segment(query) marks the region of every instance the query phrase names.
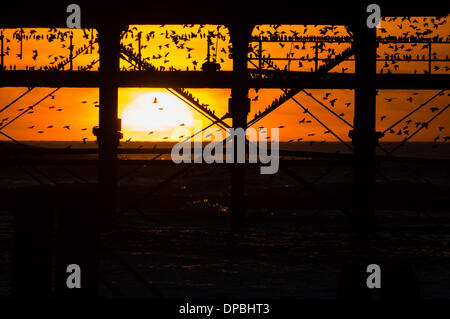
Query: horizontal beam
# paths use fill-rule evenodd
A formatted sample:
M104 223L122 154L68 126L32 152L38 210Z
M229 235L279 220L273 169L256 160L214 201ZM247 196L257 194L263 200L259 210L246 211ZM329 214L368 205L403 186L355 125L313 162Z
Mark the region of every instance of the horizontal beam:
M16 166L31 165L48 166L61 165L65 166L70 165L98 165L98 160L94 159L63 159L60 158L56 159L0 159L0 165L7 166ZM343 158L333 159L300 159L280 160L280 166L290 166L343 165L351 166L353 162L351 158ZM387 162L404 164L443 165L447 166L450 164L450 160L443 159L411 158L383 157L378 157L376 162ZM119 159L118 163L125 166L134 165L161 166L171 166L176 167L184 164L176 164L171 160L158 160L134 159L123 160ZM183 165L206 166L230 166L235 164L219 163L213 163L209 164L205 162L193 163L185 164ZM247 163L244 165L257 167L265 166L268 164L254 163Z
M375 84L376 88L381 89L450 89L450 75L448 74L404 74L377 74L375 78Z
M74 159L50 158L52 157L43 158L43 156L60 155L65 155L73 157L73 155L94 155L99 153L97 148L40 148L28 147L30 148L13 149L9 149L5 155L0 156L0 163L9 163L10 166L19 163L33 163L48 164L60 162L65 163L83 163L87 164L96 162L96 159ZM280 160L285 163L310 161L311 157L315 161L325 161L336 160L347 163L353 161L353 153L347 153L317 152L294 150L279 150L279 155L281 156L309 158L308 160L302 159ZM423 164L435 164L450 165L450 159L440 158L424 158L416 157L394 156L377 155L375 159L379 162L406 163ZM136 155L151 154L171 154L171 148L162 148L158 149L148 148L118 148L117 154L132 154ZM159 163L155 165L164 165L159 162L171 162L171 160L161 160L121 160L121 162L129 164L134 163ZM28 156L20 160L20 156ZM40 156L37 158L28 157L31 156Z
M63 165L61 166L74 165L91 165L93 166L98 165L98 160L92 159L62 159L16 159L14 160L0 159L0 165L7 166L23 166L28 165L35 166L33 165L46 166L56 166ZM131 159L127 160L118 160L119 165L128 166L132 165L161 166L179 167L183 165L205 166L212 167L210 166L221 167L227 166L231 168L235 164L229 163L209 163L203 162L199 163L177 164L170 160L162 160ZM340 159L319 159L315 160L305 159L300 160L280 160L280 165L293 166L308 166L337 164L349 165L348 161ZM253 163L246 163L238 165L245 165L248 167L257 167L266 166L269 164Z
M290 24L345 24L361 13L361 6L367 6L370 1L350 0L346 1L344 6L340 1L325 0L321 1L302 1L300 10L288 1L280 1L270 6L261 5L259 1L255 0L241 1L231 0L219 5L213 1L185 1L177 0L156 2L129 0L125 2L106 3L102 1L89 1L79 0L75 2L81 6L82 27L94 27L106 21L113 21L119 24L226 24L239 21L255 24L277 24L281 23ZM55 2L41 0L27 3L25 6L21 1L9 2L7 8L0 10L0 27L66 27L66 7L74 1L62 0ZM378 0L376 3L381 7L382 16L440 16L448 14L448 5L445 1L429 0L425 6L423 3L403 0L399 1ZM360 18L365 20L366 16Z
M99 87L99 75L97 71L39 71L18 70L14 71L0 71L0 87Z
M199 71L122 71L117 73L116 79L118 87L142 87L165 88L230 88L232 84L232 71L207 72ZM0 87L98 87L100 83L100 78L97 71L33 71L18 70L14 71L1 71ZM293 88L316 89L353 89L356 84L356 78L354 74L331 73L324 75L308 72L280 72L278 76L270 78L253 78L248 80L249 87L258 88ZM444 74L419 75L413 74L377 74L375 86L380 89L450 89L450 75Z
M348 36L297 36L286 36L273 36L269 37L265 36L253 36L250 38L250 42L261 42L265 43L276 42L285 42L292 43L290 42L309 43L352 43L352 38ZM449 44L450 42L443 38L435 39L428 37L423 37L419 38L415 37L405 37L407 36L400 37L389 36L385 37L377 37L376 42L385 44L386 43L421 43L444 44Z
M87 155L98 154L98 148L42 148L30 146L23 148L7 148L7 156L34 155L44 156L47 155ZM292 150L279 150L279 155L284 156L297 156L317 158L347 158L352 154L321 152L315 152ZM117 150L117 154L171 154L172 148L123 148L119 147Z
M232 77L232 71L227 71L212 73L208 73L201 71L121 71L111 77L111 81L114 77L118 86L123 87L144 87L167 88L173 87L188 88L226 88L231 87ZM41 87L99 87L100 81L100 74L96 71L35 71L18 70L14 71L6 71L0 72L0 87L28 87L32 86Z

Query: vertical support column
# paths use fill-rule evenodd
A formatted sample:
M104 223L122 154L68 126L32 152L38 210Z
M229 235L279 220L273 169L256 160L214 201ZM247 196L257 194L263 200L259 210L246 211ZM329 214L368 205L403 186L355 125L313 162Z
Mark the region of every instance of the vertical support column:
M318 42L315 42L315 72L317 72L318 68Z
M141 40L142 32L140 32L137 34L138 46L138 60L141 61L142 61L141 46ZM142 69L142 63L138 63L138 65L137 66L139 71L143 70Z
M116 75L119 71L120 27L112 22L106 22L101 25L98 30L100 58L100 66L99 71L101 78L101 83L99 89L99 128L97 136L99 148L98 179L100 188L101 208L101 213L103 221L109 224L113 222L116 216L117 184L118 171L117 150L119 139L120 123L118 117L118 88Z
M95 29L91 28L90 31L90 39L89 43L90 45L89 54L92 54L93 48L92 41L93 43L93 30Z
M355 69L358 80L355 92L354 129L352 137L354 148L354 175L353 224L354 230L361 232L365 232L372 229L375 225L374 207L375 201L375 149L377 142L375 127L376 113L376 89L375 85L376 65L376 29L370 29L367 27L364 14L362 14L360 20L355 23L354 28L354 39L356 48L355 59Z
M207 57L206 59L208 63L209 63L211 59L210 58L210 51L211 39L210 35L208 35L207 40Z
M0 34L1 47L0 50L0 70L3 71L4 69L4 40L3 29Z
M248 53L249 39L251 34L252 28L249 24L243 23L235 23L230 26L230 35L232 44L233 72L233 78L231 92L231 97L229 101L229 112L232 118L232 124L233 128L241 128L246 130L247 126L247 116L250 110L250 101L248 97ZM239 231L242 227L245 214L245 163L241 164L237 163L237 141L233 138L234 148L234 164L232 164L231 193L231 226L233 231Z
M23 33L24 33L23 29L20 29L20 57L19 57L21 61L23 57Z
M428 44L428 74L431 74L432 69L431 65L432 55L432 50L431 45L432 41L430 40Z
M69 53L70 67L70 71L73 71L73 33L71 33L70 38Z
M260 35L259 41L258 56L259 60L258 61L258 67L260 72L262 70L262 66L263 62L262 64L263 57L262 54L263 56L262 43L263 43L261 37ZM260 77L262 77L262 73L259 73Z

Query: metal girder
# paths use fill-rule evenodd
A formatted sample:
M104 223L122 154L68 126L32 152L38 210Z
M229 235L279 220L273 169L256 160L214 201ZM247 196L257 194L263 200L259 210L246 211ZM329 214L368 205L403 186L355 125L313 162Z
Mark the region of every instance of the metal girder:
M192 23L211 24L228 24L239 21L243 21L254 24L274 24L278 23L293 24L345 24L361 13L361 8L372 2L352 0L344 2L326 0L318 2L310 1L301 2L301 10L290 10L292 3L281 1L269 6L263 5L258 1L254 0L244 1L229 1L220 5L210 1L201 1L191 2L176 0L168 2L156 2L129 0L125 2L107 3L100 1L90 1L80 0L76 2L81 6L83 27L95 27L106 21L111 21L122 24L188 24ZM0 27L66 27L66 7L73 2L66 0L52 2L43 0L38 2L31 2L24 5L20 2L9 2L0 12ZM444 1L430 1L425 5L419 2L378 0L377 4L381 7L382 16L440 16L448 14L448 4Z
M119 87L137 87L172 88L182 87L187 88L230 88L232 84L232 71L220 71L213 73L209 73L201 71L119 71L117 75L117 82ZM18 70L1 72L0 87L98 87L100 82L99 74L95 71L37 71ZM249 87L258 88L281 88L279 87L314 89L352 89L357 85L355 74L347 74L333 73L320 76L318 74L306 72L290 74L286 71L286 76L282 78L248 78ZM450 75L444 74L421 75L407 74L376 74L375 79L375 86L379 89L450 89Z

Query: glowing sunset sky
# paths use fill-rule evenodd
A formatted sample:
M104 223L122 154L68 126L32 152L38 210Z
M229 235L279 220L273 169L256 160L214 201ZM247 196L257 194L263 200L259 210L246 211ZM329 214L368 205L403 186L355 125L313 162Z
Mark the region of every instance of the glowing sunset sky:
M221 70L232 70L232 62L229 56L229 35L226 27L210 25L202 26L196 25L180 26L167 25L163 26L130 26L121 43L137 52L136 34L142 32L142 56L156 67L199 70L206 57L206 34L221 35L212 39L212 55L221 65ZM98 125L98 90L91 88L61 88L55 94L35 107L34 112L25 115L1 131L21 141L46 140L80 141L84 138L93 142L92 127ZM211 122L163 89L119 88L119 115L122 119L124 139L155 141L170 137L173 129L181 125L192 131L191 122L202 119L204 127ZM24 69L28 67L38 68L56 64L69 55L69 39L54 38L50 43L46 38L47 34L56 35L60 32L73 32L75 50L87 44L97 34L92 30L61 29L49 31L49 29L22 29L28 38L23 41L23 58L19 58L20 42L12 35L20 29L4 29L6 54L5 61L6 68ZM305 141L338 141L291 100L289 101L255 125L269 128L284 126L280 131L280 140L285 141L301 138ZM438 92L434 90L411 91L405 90L382 90L377 97L377 130L382 131ZM381 36L409 34L430 29L431 33L427 37L440 36L445 40L450 34L450 27L445 18L439 20L428 17L406 20L385 18L377 32ZM315 98L342 115L347 122L353 123L353 90L308 90ZM296 99L343 139L349 141L348 132L350 128L322 107L304 92L297 94ZM397 135L400 128L414 132L416 122L425 122L436 113L429 108L443 109L450 101L449 92L445 92L411 117L411 123L402 123L395 128L395 133L386 135L383 141L401 141L405 135ZM191 93L220 117L227 112L230 89L189 89ZM269 54L273 57L312 57L314 53L314 43L307 44L286 42L282 43L264 43L264 54ZM0 114L0 127L55 89L54 88L37 88ZM294 31L302 35L322 35L324 26L284 25L279 27L269 26L259 26L253 30L253 35L265 35L276 32L282 35L292 35ZM263 110L282 93L280 89L251 89L248 94L252 102L249 120L259 111ZM431 141L437 136L450 136L450 110L434 121L430 128L413 137L412 141ZM428 62L400 62L397 70L390 63L378 62L378 72L413 73L423 74L428 67ZM377 52L381 56L394 53L427 56L428 50L421 45L405 44L399 49L390 44L381 44ZM27 88L7 88L0 88L0 109L25 92ZM94 43L92 52L83 53L74 60L74 70L78 69L98 60L98 46ZM450 46L446 44L437 44L431 47L436 59L444 59L450 55ZM339 44L327 44L318 57L326 57L329 49L338 54L349 47L349 43ZM290 61L289 70L309 71L314 63L305 61ZM433 73L448 73L450 62L432 62ZM325 35L348 36L346 29L341 26L327 29ZM347 74L354 71L353 60L337 66L332 72L340 72L344 67ZM170 36L174 34L197 37L175 43ZM128 62L121 60L121 69L133 69ZM276 61L277 67L284 68L286 62ZM255 52L259 43L252 43ZM43 34L44 40L34 39ZM91 69L98 70L98 63Z

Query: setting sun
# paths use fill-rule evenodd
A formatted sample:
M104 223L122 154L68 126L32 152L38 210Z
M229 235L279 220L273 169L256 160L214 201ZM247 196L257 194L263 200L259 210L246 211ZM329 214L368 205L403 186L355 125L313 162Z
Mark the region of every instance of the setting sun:
M123 128L126 138L131 138L135 140L146 140L163 139L171 136L171 131L175 128L181 126L188 128L192 126L194 121L192 113L186 104L176 97L164 92L153 92L143 94L131 101L124 109L121 115Z

